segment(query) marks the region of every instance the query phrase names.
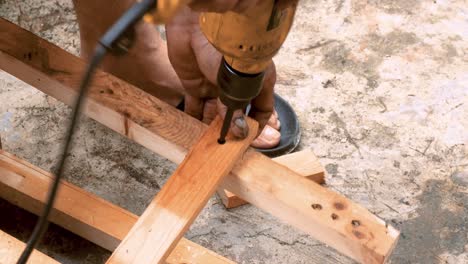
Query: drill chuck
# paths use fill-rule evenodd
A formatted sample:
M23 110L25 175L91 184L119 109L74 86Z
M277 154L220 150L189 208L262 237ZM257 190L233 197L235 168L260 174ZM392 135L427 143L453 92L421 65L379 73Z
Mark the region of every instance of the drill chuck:
M223 57L218 73L217 79L220 90L220 99L222 103L233 110L244 109L247 107L251 100L258 96L263 85L263 82L265 71L254 74L250 74L240 72L234 69L227 63Z
M222 145L225 141L225 137L229 129L229 125L233 115L234 110L240 109L244 109L247 107L251 100L258 96L263 85L263 81L265 72L262 72L254 74L243 73L235 70L227 63L223 57L218 73L217 79L220 90L220 99L223 104L227 106L227 111L218 141Z

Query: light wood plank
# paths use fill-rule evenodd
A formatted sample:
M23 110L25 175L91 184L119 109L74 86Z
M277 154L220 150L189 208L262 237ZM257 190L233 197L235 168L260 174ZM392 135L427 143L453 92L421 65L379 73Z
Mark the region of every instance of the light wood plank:
M293 153L281 156L272 160L284 166L285 166L306 178L306 179L311 180L319 184L324 184L324 169L316 156L310 149L306 149Z
M235 166L231 173L232 177L226 177L220 187L227 189L254 205L268 212L282 220L310 234L315 238L327 244L362 263L383 263L391 252L399 236L399 232L371 213L366 209L337 193L303 177L291 177L295 173L286 167L274 162L264 156L255 157L256 153L248 150L245 155L246 160L241 166Z
M124 238L138 219L137 216L121 208L66 181L62 181L52 213L50 217L50 221L112 252ZM48 189L53 179L51 174L0 149L0 197L32 213L39 214L42 210ZM232 264L233 262L209 250L186 239L182 238L167 260L169 264L188 263Z
M25 247L25 243L6 233L0 230L0 264L15 264L20 256ZM37 250L34 250L30 256L28 262L30 264L59 264L59 262Z
M178 241L188 229L212 195L223 178L227 175L249 146L257 134L258 123L248 118L249 134L244 140L236 140L229 134L225 144L219 144L217 141L223 122L221 118L217 117L199 140L190 151L186 157L150 204L126 237L114 252L107 263L116 264L163 263Z
M357 204L334 192L305 179L298 174L280 165L252 150L248 150L246 154L249 158L238 162L234 170L226 177L224 182L228 190L245 200L263 209L358 261L366 263L383 263L389 256L398 238L398 232L390 226ZM180 163L190 147L206 128L204 124L178 111L157 99L146 94L140 90L104 72L99 72L93 81L87 107L84 112L92 118L163 156L175 162ZM4 20L0 20L0 67L6 71L65 103L70 104L75 95L85 63L78 58L20 28ZM348 221L331 221L320 212L311 209L311 204L319 202L328 210L334 208L334 200L347 202L346 213L347 217L360 220L363 224L359 229L366 229L371 236L361 239L356 236L352 224ZM313 223L314 228L307 227L306 222ZM281 196L271 190L282 190ZM330 234L325 234L322 230L328 230ZM294 208L299 211L290 212Z
M311 150L307 149L274 158L272 160L282 165L287 167L293 171L303 176L307 179L314 181L320 184L324 183L324 169L315 155ZM228 190L222 188L218 188L217 193L226 208L230 209L233 208L248 204L247 202Z

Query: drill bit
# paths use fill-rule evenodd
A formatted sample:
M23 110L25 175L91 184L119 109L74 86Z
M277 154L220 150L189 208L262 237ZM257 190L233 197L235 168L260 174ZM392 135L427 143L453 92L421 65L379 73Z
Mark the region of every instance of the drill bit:
M232 118L234 110L233 108L229 107L228 106L227 110L223 123L223 124L218 141L219 144L223 144L226 142L225 138L228 132Z

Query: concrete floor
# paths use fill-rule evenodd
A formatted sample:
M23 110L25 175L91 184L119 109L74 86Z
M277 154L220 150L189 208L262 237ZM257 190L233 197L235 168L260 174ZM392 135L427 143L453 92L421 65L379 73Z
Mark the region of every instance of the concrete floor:
M278 73L277 92L289 100L296 110L301 122L303 135L300 148L313 150L326 168L328 186L364 206L403 232L390 263L468 263L468 26L468 2L464 0L379 0L302 0L294 27L284 47L276 58ZM86 118L82 118L66 171L68 180L137 214L141 213L150 200L174 169L175 165ZM251 206L226 211L214 196L185 237L241 263L352 263L352 261L324 245ZM0 132L5 149L47 170L54 167L59 143L63 138L63 129L70 111L64 105L0 71ZM79 52L78 29L70 0L0 0L0 15L36 33L75 54ZM102 263L110 253L54 225L40 246L41 250L65 263ZM35 218L1 200L0 228L25 240L29 234Z

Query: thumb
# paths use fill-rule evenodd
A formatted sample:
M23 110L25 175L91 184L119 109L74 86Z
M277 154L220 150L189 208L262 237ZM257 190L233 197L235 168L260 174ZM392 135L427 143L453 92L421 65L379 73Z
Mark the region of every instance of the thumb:
M249 128L243 112L243 110L239 109L234 111L232 119L230 123L230 132L236 137L241 139L246 138L249 132ZM226 115L227 109L227 108L218 98L218 112L220 116L224 119Z

